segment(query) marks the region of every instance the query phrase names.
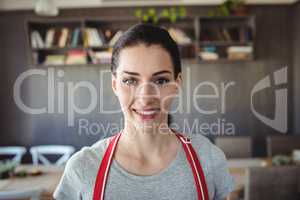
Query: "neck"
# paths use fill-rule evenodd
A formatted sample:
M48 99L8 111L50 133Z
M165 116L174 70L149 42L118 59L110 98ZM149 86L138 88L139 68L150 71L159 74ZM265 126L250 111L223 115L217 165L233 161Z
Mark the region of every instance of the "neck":
M176 137L173 131L168 127L162 129L158 127L148 128L147 129L143 128L138 128L132 124L126 122L125 124L120 142L123 143L124 148L128 149L132 155L138 158L151 159L151 157L161 155L173 148L178 142Z

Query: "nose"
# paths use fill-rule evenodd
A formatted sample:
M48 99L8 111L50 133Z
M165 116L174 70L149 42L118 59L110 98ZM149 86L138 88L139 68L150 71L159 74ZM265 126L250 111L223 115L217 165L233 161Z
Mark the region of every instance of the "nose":
M147 105L154 101L154 100L159 98L159 89L155 84L148 82L146 82L142 84L137 88L136 97L136 99L143 105Z

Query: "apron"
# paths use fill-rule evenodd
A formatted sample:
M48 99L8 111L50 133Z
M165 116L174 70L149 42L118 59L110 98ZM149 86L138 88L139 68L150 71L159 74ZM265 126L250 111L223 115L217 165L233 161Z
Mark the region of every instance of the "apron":
M204 174L196 153L192 146L190 139L178 133L175 133L179 140L182 142L184 150L186 154L187 159L192 169L193 177L194 175L194 180L197 191L198 200L209 200L208 191L206 183ZM105 186L107 179L115 148L117 144L122 132L113 136L105 153L99 168L94 187L93 200L104 200L104 196Z

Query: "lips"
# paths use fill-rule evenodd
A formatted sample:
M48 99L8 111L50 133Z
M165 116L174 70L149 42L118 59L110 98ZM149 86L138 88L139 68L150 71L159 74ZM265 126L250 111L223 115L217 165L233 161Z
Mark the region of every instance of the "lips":
M159 112L161 110L158 108L149 108L145 109L133 109L134 112L140 116L142 120L150 120L154 119Z

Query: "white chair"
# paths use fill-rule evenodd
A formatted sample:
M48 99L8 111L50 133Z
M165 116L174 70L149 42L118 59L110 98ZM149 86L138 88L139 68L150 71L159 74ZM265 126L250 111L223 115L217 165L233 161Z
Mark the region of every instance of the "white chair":
M63 155L53 164L57 166L61 166L65 164L70 157L75 151L75 148L71 146L57 145L44 145L40 146L35 146L30 148L30 152L32 156L33 164L37 166L40 160L42 164L47 165L53 165L44 155Z
M22 163L21 162L22 156L26 153L26 149L25 147L15 146L9 146L5 147L0 147L0 155L10 155L15 156L11 159L18 164Z
M25 199L36 200L40 200L41 193L44 191L41 189L36 188L36 189L25 190L21 190L15 191L14 190L8 191L0 191L0 200L10 200Z

